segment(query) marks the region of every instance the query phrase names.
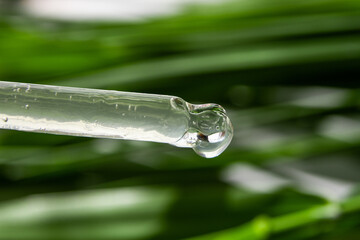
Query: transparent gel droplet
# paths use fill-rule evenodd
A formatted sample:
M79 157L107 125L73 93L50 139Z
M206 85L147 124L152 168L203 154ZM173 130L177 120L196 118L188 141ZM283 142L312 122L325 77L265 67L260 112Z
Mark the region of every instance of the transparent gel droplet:
M224 109L216 104L193 105L180 98L172 96L89 89L5 82L0 82L0 115L7 117L2 120L7 124L0 124L0 128L14 130L37 132L89 137L121 139L167 143L178 147L193 148L197 154L208 158L215 157L224 151L231 141L233 134L233 129L230 121Z
M185 107L189 114L189 125L182 138L177 143L173 144L180 147L192 147L196 153L203 157L210 158L218 156L225 150L232 140L233 134L233 128L224 108L217 104L212 104L194 105L186 102L179 98L172 99L177 105Z

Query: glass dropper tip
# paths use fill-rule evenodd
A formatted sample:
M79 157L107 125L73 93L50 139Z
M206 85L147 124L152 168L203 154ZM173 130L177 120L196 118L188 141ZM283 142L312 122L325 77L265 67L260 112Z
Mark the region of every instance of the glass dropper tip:
M87 137L122 139L166 143L185 148L193 148L196 153L203 157L210 158L220 155L228 146L233 136L233 128L224 108L217 104L203 104L199 105L191 104L176 96L136 93L93 89L65 87L0 81L0 129L4 129Z

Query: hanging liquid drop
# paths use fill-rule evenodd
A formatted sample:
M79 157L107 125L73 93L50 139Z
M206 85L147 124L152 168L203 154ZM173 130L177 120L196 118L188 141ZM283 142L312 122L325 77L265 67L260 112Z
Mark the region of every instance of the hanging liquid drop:
M176 98L172 100L177 105L185 107L190 116L188 129L177 143L172 144L181 147L191 146L196 153L203 157L210 158L218 156L225 150L232 140L233 134L233 128L224 108L217 104L212 104L194 105L186 102L180 98Z

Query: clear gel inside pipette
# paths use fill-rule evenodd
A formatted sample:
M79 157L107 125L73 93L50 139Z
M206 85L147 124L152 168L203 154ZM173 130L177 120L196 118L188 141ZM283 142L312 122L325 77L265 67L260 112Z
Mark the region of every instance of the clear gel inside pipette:
M147 141L167 143L180 147L192 148L200 155L208 158L215 157L224 151L231 141L233 134L233 129L230 121L222 107L216 104L193 105L180 98L172 96L89 89L6 82L0 82L0 128L5 129L67 135Z

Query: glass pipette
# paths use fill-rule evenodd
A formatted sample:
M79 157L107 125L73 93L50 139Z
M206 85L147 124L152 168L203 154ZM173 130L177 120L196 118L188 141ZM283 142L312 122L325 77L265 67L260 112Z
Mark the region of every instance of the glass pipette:
M232 125L225 111L219 104L203 104L199 105L191 104L178 97L173 96L102 90L31 84L0 81L0 128L5 129L56 134L104 138L123 139L167 143L178 147L193 148L197 154L208 158L215 157L224 151L231 141L233 134Z

